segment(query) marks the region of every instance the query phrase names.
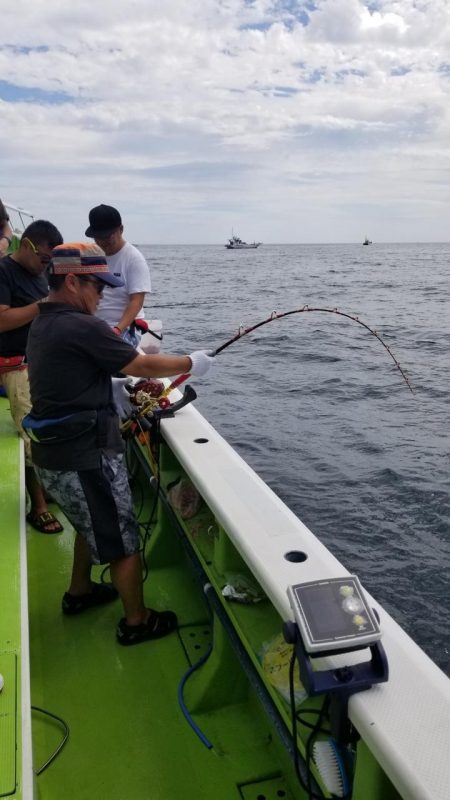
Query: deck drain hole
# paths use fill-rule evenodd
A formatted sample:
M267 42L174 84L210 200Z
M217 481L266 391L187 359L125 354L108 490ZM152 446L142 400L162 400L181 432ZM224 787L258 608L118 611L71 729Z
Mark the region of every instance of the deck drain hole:
M283 790L278 790L277 792L277 796L280 797L286 797L286 792Z
M285 554L284 558L291 562L298 563L306 561L308 557L307 554L302 551L298 551L294 550L295 551L290 551Z
M208 443L209 440L205 438L198 438L193 440L195 443L199 443L203 444L204 443Z

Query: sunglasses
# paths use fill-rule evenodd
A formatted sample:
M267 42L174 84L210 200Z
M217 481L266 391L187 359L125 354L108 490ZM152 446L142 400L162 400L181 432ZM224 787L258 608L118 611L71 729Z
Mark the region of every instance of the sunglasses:
M50 255L42 253L28 237L25 237L32 249L33 253L39 257L42 263L47 264L51 261Z
M102 294L104 287L104 283L94 278L84 277L86 276L77 276L79 280L80 281L86 283L90 283L94 285L97 293L98 295Z

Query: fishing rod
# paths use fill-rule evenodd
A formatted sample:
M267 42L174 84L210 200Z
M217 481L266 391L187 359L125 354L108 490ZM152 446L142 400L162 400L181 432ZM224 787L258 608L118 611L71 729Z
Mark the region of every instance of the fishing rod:
M311 312L328 313L334 314L350 320L360 325L378 340L390 356L412 394L415 394L408 377L390 348L377 332L356 316L340 311L336 308L318 307L312 307L305 305L300 308L280 313L273 311L269 317L247 328L241 325L236 335L232 337L216 349L210 352L212 356L216 356L235 342L259 328L269 323L291 315ZM190 377L190 374L185 374L177 377L164 392L165 397L174 389Z
M274 321L296 314L314 312L334 314L347 319L360 325L378 340L394 362L409 390L414 394L409 378L390 348L378 333L367 324L354 315L341 311L336 308L318 307L312 307L305 305L300 308L280 313L274 311L265 319L247 328L241 325L235 335L211 352L211 356L215 357L238 340L261 327ZM168 397L173 390L178 387L190 377L190 372L178 376L156 396L153 392L137 413L140 418L150 412L153 412L157 407L163 411L171 405ZM126 431L134 424L131 417L121 425L121 430ZM193 398L185 399L183 406Z

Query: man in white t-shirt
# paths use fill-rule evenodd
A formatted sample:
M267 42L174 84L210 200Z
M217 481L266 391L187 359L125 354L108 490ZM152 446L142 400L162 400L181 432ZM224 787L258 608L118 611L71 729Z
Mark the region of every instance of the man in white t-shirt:
M117 334L136 347L140 337L134 325L134 320L144 317L143 307L146 293L151 291L151 283L149 267L139 250L123 238L123 227L120 213L112 206L102 204L93 208L89 213L89 226L85 232L86 236L94 239L96 243L105 253L110 271L124 281L124 287L112 290L105 288L96 315L107 322Z

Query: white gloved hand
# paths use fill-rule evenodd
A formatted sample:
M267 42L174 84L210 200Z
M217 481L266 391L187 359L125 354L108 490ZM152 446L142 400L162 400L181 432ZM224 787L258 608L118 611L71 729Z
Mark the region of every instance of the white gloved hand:
M133 408L130 398L130 395L125 386L132 384L130 378L116 378L112 377L111 380L112 384L113 404L117 414L121 419L125 419L131 415Z
M202 350L200 351L196 351L190 354L189 357L191 359L192 365L190 372L193 377L203 377L216 363L215 357L212 354L213 351L206 351Z

